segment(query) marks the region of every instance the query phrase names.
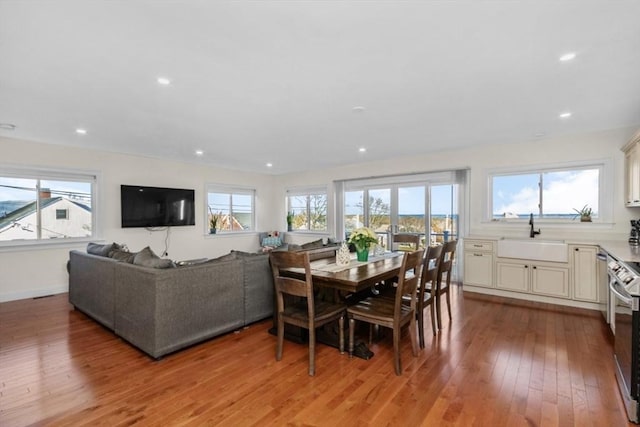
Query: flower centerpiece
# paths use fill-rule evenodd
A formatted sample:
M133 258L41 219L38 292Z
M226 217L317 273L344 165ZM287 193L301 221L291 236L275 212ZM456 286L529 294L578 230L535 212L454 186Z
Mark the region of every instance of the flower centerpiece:
M375 232L371 229L367 227L362 227L355 230L350 234L348 242L354 244L356 249L357 257L357 261L367 261L368 257L368 253L371 245L378 243L378 238Z

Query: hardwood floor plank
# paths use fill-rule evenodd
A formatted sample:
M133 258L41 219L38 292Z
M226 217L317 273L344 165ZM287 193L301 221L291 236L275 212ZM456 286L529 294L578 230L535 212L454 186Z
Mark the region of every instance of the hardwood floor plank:
M327 346L317 346L315 378L307 376L307 345L286 342L282 361L275 362L275 338L266 331L272 325L269 319L154 361L68 305L66 294L40 299L0 303L0 425L9 427L35 425L58 426L98 425L189 426L215 425L230 426L268 425L317 426L351 425L358 426L596 426L629 426L614 376L612 341L598 312L461 292L456 286L452 293L452 322L444 311L444 327L436 337L431 336L428 313L426 318L426 347L414 359L406 330L402 342L402 376L393 373L393 351L389 333L371 346L376 356L369 360L352 359Z

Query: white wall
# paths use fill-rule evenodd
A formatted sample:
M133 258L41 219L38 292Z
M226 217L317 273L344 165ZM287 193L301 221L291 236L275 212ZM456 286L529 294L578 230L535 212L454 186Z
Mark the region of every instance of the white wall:
M627 128L565 137L502 145L496 145L455 150L447 150L404 158L373 162L363 165L352 165L320 171L313 171L276 177L274 194L282 194L292 181L298 186L327 184L333 181L368 176L437 171L448 169L470 168L469 234L497 236L528 236L528 225L513 225L483 221L483 202L486 195L486 169L520 166L538 166L566 162L610 159L613 166L613 224L581 224L577 221L567 226L550 225L546 228L541 225L542 233L540 237L595 240L627 239L629 230L629 218L640 218L640 208L624 208L623 193L624 154L620 149L632 136L637 129ZM285 214L283 206L277 215L282 218Z
M249 186L257 189L258 230L285 230L285 191L293 182L296 186L329 185L335 180L380 175L423 172L470 167L469 231L473 235L527 235L528 227L482 222L482 211L486 170L506 166L522 166L574 161L612 159L614 171L613 223L601 226L575 224L562 228L546 229L542 226L542 237L591 239L596 240L627 239L630 218L640 218L640 209L623 207L623 154L620 149L634 133L635 129L622 129L582 135L515 144L443 151L404 158L273 177L163 160L43 144L0 138L1 162L5 164L98 170L102 175L99 214L103 226L101 234L105 241L127 243L131 250L138 250L148 245L159 255L164 249L165 232L149 232L143 229L120 229L119 184L135 184L196 189L197 218L195 227L175 227L171 229L169 257L175 260L218 256L232 250L255 250L258 244L256 235L242 236L235 235L210 237L206 234L202 223L204 216L204 183L218 183ZM0 301L30 297L66 291L68 278L65 269L69 248L0 251ZM316 234L294 236L295 242L317 238Z
M139 228L124 229L120 228L120 184L126 184L195 189L196 213L196 226L170 228L168 257L177 260L206 257L211 258L227 253L232 249L250 251L258 249L258 234L209 236L205 231L204 219L205 211L205 183L217 183L244 186L256 189L257 230L282 229L271 208L274 202L273 176L227 170L200 165L175 162L139 156L135 156L37 143L0 137L0 163L4 165L91 170L99 172L101 176L98 198L99 231L97 237L109 242L126 243L131 251L137 251L148 245L158 256L164 251L166 231L152 232ZM86 249L86 244L53 248L22 248L18 250L0 250L0 301L5 301L68 291L68 276L66 270L69 248Z

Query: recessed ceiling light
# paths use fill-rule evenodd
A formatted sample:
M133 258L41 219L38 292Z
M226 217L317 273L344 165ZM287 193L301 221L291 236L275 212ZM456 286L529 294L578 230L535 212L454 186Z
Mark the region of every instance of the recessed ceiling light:
M196 150L195 153L195 155L199 156L203 156L204 152L203 150Z
M543 132L538 132L533 135L536 138L541 138L547 135Z
M562 113L558 116L562 119L570 118L572 115L572 113L570 112L566 112Z
M171 80L165 77L158 77L157 79L157 83L165 86L170 85L171 81Z
M360 106L355 106L351 109L355 112L364 112L365 108L366 107Z
M272 163L266 163L266 167L270 168L274 166L273 165Z
M576 53L574 52L569 52L559 57L559 61L563 62L567 62L572 60L575 59L576 55Z
M85 135L87 134L87 130L82 128L77 128L75 131L76 133L81 135Z
M360 149L359 147L359 152L363 153L366 152L366 148L362 147Z
M7 130L11 130L11 131L15 130L16 126L14 124L8 123L0 123L0 129Z

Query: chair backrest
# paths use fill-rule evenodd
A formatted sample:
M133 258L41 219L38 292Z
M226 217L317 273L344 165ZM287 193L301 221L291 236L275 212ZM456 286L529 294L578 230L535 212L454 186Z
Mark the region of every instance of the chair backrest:
M417 234L403 233L398 234L392 234L392 241L391 250L401 250L414 251L420 249L420 236ZM407 245L411 245L411 247L407 249ZM399 244L404 244L400 247Z
M289 295L307 298L309 319L314 319L313 285L310 266L309 255L306 251L295 252L283 251L275 251L270 253L270 260L273 276L276 296L277 308L278 313L284 311L285 307L285 301L284 294ZM304 280L283 275L284 269L303 269L305 276Z
M439 276L438 280L441 282L443 273L447 273L447 284L450 284L451 274L457 244L457 240L451 240L443 244L439 270Z
M402 304L402 295L410 295L411 307L414 311L416 307L416 296L418 284L420 280L424 250L420 249L412 252L408 252L403 255L403 260L401 268L398 274L398 285L396 289L394 316L398 321Z
M439 275L441 256L444 247L438 244L437 246L429 246L423 259L422 272L419 289L418 301L424 301L424 292L428 289L432 296L435 295L437 282ZM431 286L427 287L427 283L431 282Z

